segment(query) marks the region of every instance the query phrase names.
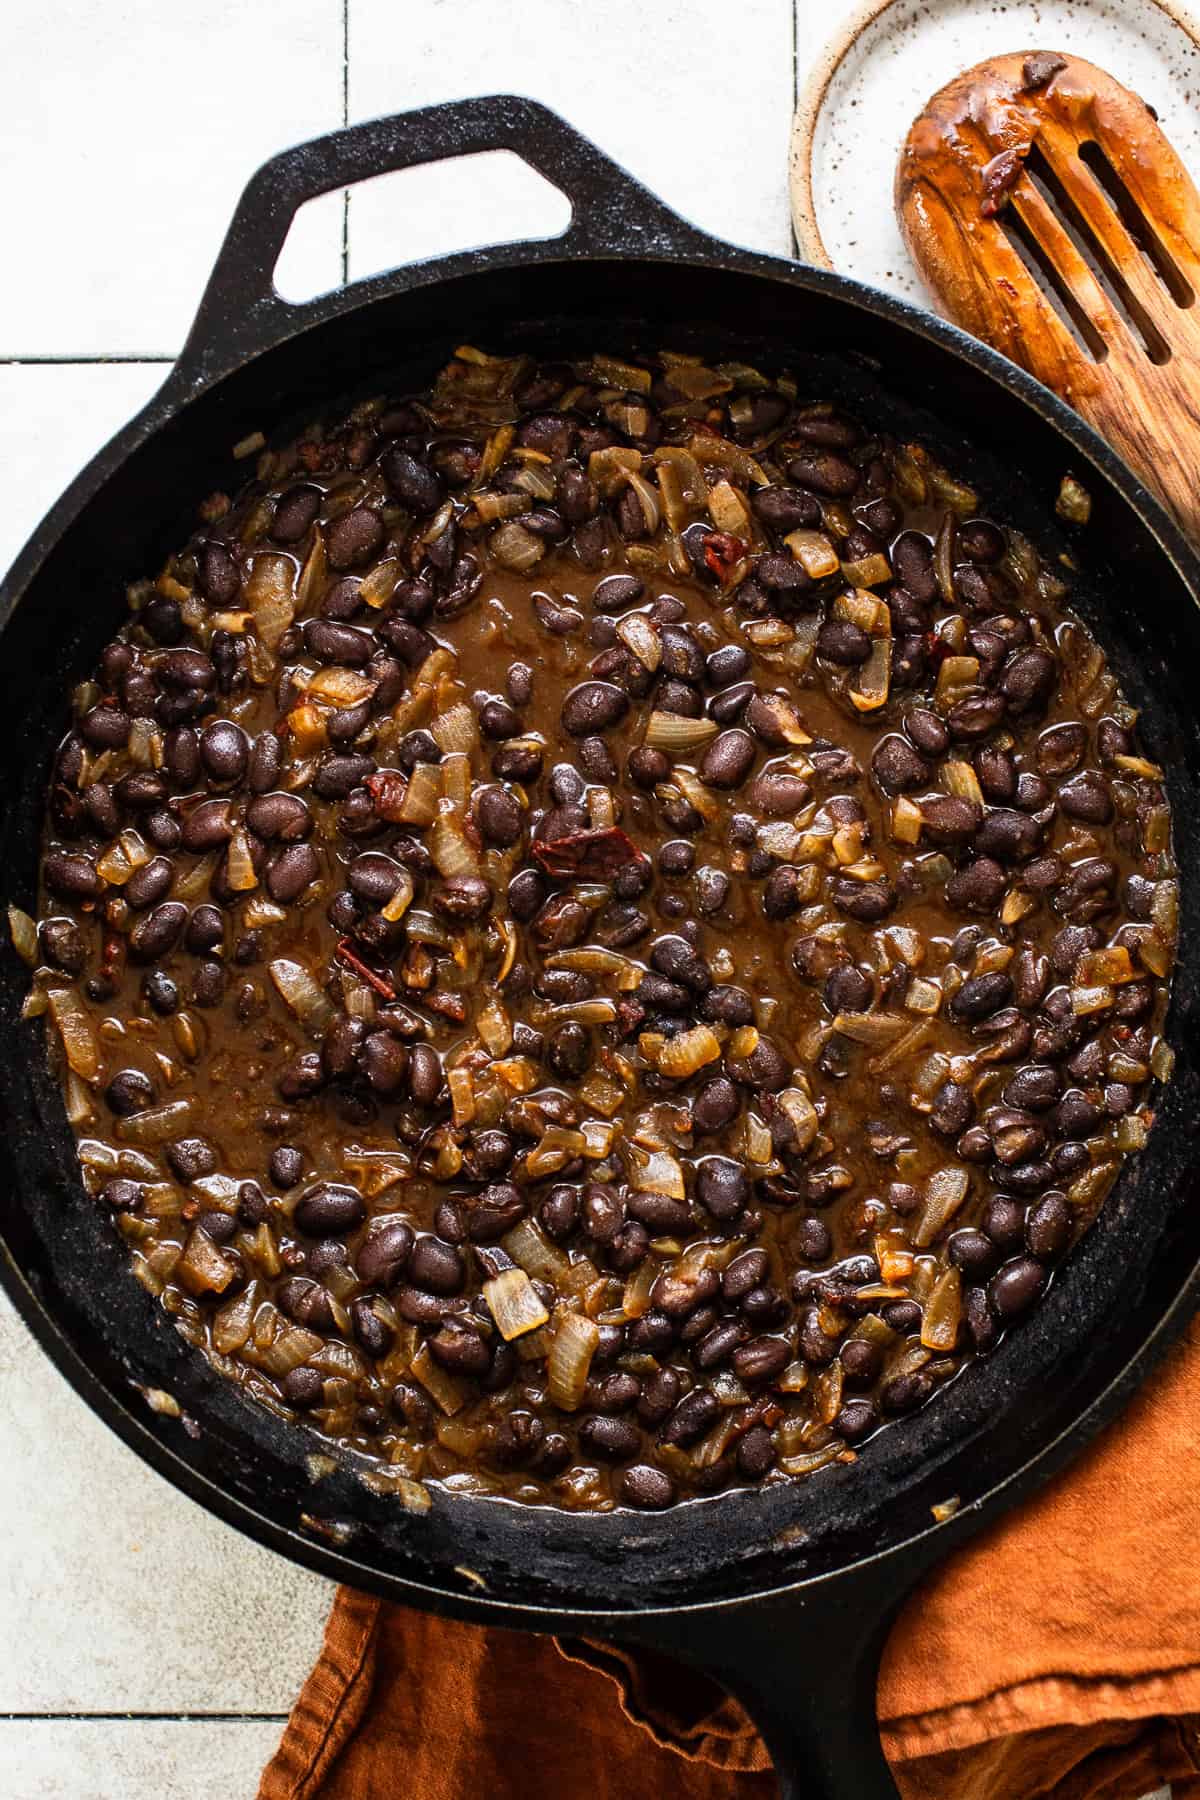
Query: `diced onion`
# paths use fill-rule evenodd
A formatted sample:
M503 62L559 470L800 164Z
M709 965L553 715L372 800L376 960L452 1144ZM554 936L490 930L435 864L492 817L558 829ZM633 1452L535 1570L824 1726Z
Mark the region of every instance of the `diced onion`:
M657 1066L661 1074L672 1079L686 1078L721 1057L721 1044L709 1026L701 1024L684 1031L665 1041L657 1057Z
M439 805L438 814L429 828L428 847L431 856L440 874L447 879L479 874L478 856L467 838L457 809L444 800Z
M303 965L289 959L273 960L268 966L268 971L277 990L283 1000L314 1037L322 1037L334 1018L335 1009L321 987Z
M441 779L436 764L419 762L414 765L408 779L408 784L396 815L398 823L427 826L436 818L441 786Z
M478 726L474 710L465 702L457 702L440 713L431 726L431 733L441 749L447 753L469 753L478 747Z
M227 876L229 888L235 892L247 892L258 885L258 878L254 866L248 834L244 826L240 825L233 832L227 851Z
M525 1171L529 1178L535 1180L557 1172L583 1153L587 1142L579 1131L560 1126L550 1126L534 1148L527 1153L525 1160Z
M836 573L841 565L837 551L831 539L821 532L813 529L798 529L787 535L783 542L811 579L818 580Z
M244 587L245 600L254 617L257 636L270 652L275 653L284 634L290 628L295 615L294 598L295 566L288 556L269 553L253 556Z
M531 568L542 559L546 552L546 546L542 539L536 536L514 519L497 526L489 541L490 549L493 556L502 566L520 572Z
M873 640L870 656L860 667L847 690L852 703L859 712L876 710L886 703L890 689L892 643L891 637L878 637Z
M424 1386L441 1410L448 1416L452 1416L462 1409L467 1397L466 1388L458 1379L435 1360L427 1342L421 1345L410 1365L411 1372Z
M32 916L11 904L8 908L8 920L13 947L24 962L31 967L37 963L37 929Z
M182 1099L117 1120L114 1129L116 1137L123 1143L144 1146L161 1144L180 1134L190 1124L194 1108L194 1100Z
M647 1149L630 1140L623 1147L630 1166L630 1184L636 1191L658 1193L681 1201L687 1196L682 1166L677 1158L665 1148Z
M577 1410L586 1391L591 1363L599 1343L599 1328L593 1320L580 1313L564 1312L560 1310L559 1321L554 1331L547 1363L549 1396L554 1403L565 1411Z
M652 712L647 724L644 741L646 747L661 750L672 756L686 755L708 744L718 734L719 726L715 720L704 718L694 719L681 715L656 710Z
M969 1177L966 1169L949 1167L935 1172L928 1180L924 1205L913 1236L914 1243L921 1248L929 1246L941 1233L965 1201L969 1186Z
M1132 965L1128 949L1120 945L1083 953L1077 960L1073 978L1080 988L1120 985L1136 980L1137 974Z
M518 1266L506 1270L484 1282L482 1292L501 1336L508 1342L547 1323L549 1315L525 1271Z
M572 1266L567 1255L551 1243L532 1219L522 1219L503 1238L500 1243L508 1256L531 1276L560 1287L569 1281Z
M47 997L49 1008L60 1034L67 1063L71 1070L84 1081L94 1081L99 1074L101 1065L100 1047L93 1022L75 988L50 988Z
M931 1350L950 1351L955 1347L961 1320L961 1279L959 1269L953 1266L945 1269L939 1276L925 1303L922 1316L921 1339L922 1345Z
M661 637L647 617L640 613L633 613L619 621L615 628L617 636L647 671L654 672L661 665L663 650Z

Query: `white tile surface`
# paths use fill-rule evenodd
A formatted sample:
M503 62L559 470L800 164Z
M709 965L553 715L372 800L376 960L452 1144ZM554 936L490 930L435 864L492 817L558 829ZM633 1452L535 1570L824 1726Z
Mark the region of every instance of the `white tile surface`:
M34 1344L6 1300L0 1304L0 1417L4 1477L0 1488L0 1712L287 1712L317 1653L332 1593L329 1583L245 1539L166 1484L90 1413Z
M509 91L538 98L563 114L669 203L703 226L738 243L786 254L791 242L786 192L786 164L792 100L793 30L791 7L779 0L624 0L526 0L512 12L497 0L411 0L399 32L394 0L349 0L350 118L357 119L446 99ZM384 206L351 194L352 255L376 266L406 257L410 234L429 191L413 176L413 200ZM455 195L446 196L437 249L456 249L478 241L477 218L459 216ZM496 193L491 239L522 235L526 216L519 198ZM438 221L425 216L421 235L431 236Z
M0 207L7 276L0 286L0 358L22 353L173 352L178 348L238 193L253 168L276 149L341 123L343 78L341 0L289 0L286 8L218 0L56 0L49 6L13 6L0 65ZM304 256L336 281L340 255L340 212L320 214Z
M5 472L7 492L5 505L0 510L0 572L5 571L45 512L93 454L143 406L169 372L165 365L97 363L93 364L0 364L0 466Z
M281 1728L277 1722L254 1720L218 1721L46 1721L0 1721L0 1762L5 1800L214 1800L252 1800L261 1768L277 1744Z

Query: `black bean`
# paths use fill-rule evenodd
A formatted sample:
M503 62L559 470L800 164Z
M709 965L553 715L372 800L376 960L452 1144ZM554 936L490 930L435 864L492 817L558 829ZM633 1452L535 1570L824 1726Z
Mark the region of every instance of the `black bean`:
M186 850L201 853L218 848L228 842L234 830L234 818L230 801L213 799L203 801L189 809L182 824L182 842Z
M230 720L216 720L206 726L199 739L199 755L205 770L212 780L224 784L235 784L242 780L246 772L249 750L248 740L242 728Z
M274 1149L269 1160L268 1171L272 1183L282 1190L289 1190L298 1185L303 1178L305 1158L302 1151L295 1146L281 1145Z
M217 1165L216 1155L212 1147L204 1138L190 1137L168 1143L165 1148L166 1159L173 1172L182 1183L189 1184L195 1180L213 1173Z
M322 618L306 620L302 629L306 649L323 663L347 666L361 666L368 662L375 651L376 645L371 633L362 628Z
M772 871L764 885L761 901L764 917L774 921L784 919L799 911L805 902L802 870L795 865L781 864Z
M896 891L887 880L860 881L847 877L834 878L830 885L830 893L835 905L862 923L875 923L887 916L896 903Z
M142 865L127 882L122 890L123 897L132 909L139 911L156 904L165 896L171 884L174 872L172 865L165 857L159 856Z
M600 1414L587 1414L580 1418L578 1432L581 1447L603 1460L617 1462L626 1461L637 1454L641 1444L641 1434L632 1422Z
M817 637L817 654L825 659L841 666L856 666L865 662L871 653L871 639L865 630L847 619L829 618L823 623Z
M1113 817L1113 802L1107 784L1097 772L1088 769L1062 784L1058 790L1058 802L1062 810L1069 817L1093 824L1106 824Z
M1002 866L991 857L980 856L967 863L947 880L945 890L946 901L953 909L978 912L992 912L998 904L1008 882Z
M328 527L326 535L326 550L329 566L337 572L363 566L380 552L387 534L381 516L370 507L360 505L341 515Z
M1019 651L1006 666L1000 681L1000 690L1011 709L1020 712L1033 711L1041 708L1047 700L1055 682L1057 671L1055 660L1047 651L1032 648Z
M434 512L441 503L442 485L434 471L425 463L403 450L395 448L386 453L381 462L381 468L390 489L400 503L415 513L423 515Z
M393 1286L407 1265L414 1243L414 1234L408 1222L395 1218L374 1222L355 1258L360 1279L369 1285L387 1288Z
M1036 748L1037 766L1042 776L1059 777L1070 774L1080 766L1086 753L1088 739L1087 728L1080 722L1067 722L1047 728L1039 737Z
M971 1122L974 1112L974 1105L969 1089L950 1081L942 1084L934 1096L929 1118L931 1127L942 1135L957 1138Z
M291 904L320 874L320 866L317 854L310 844L291 844L279 852L268 866L266 874L266 887L272 899L282 905Z
M366 1214L365 1203L357 1190L344 1185L319 1181L302 1194L295 1208L293 1217L298 1227L309 1236L341 1236L361 1222Z
M858 490L861 479L859 471L843 457L828 449L797 457L788 463L787 472L793 481L803 488L832 498L848 498Z
M1012 995L1012 981L1004 971L993 971L982 975L968 978L953 996L949 1004L950 1016L957 1020L974 1022L986 1018L1008 1004Z
M627 1505L646 1510L669 1507L675 1498L675 1484L666 1472L649 1464L639 1463L631 1466L622 1473L619 1488L620 1499Z
M771 529L783 536L796 529L817 526L821 520L820 506L813 495L791 487L781 486L768 486L757 490L752 497L751 504L758 518Z
M143 991L152 1008L162 1016L168 1016L178 1008L179 998L177 985L161 970L155 969L148 974L143 984Z
M869 1399L856 1397L845 1401L834 1421L834 1431L849 1444L857 1444L877 1429L881 1421L875 1405Z
M420 1106L429 1107L436 1103L442 1091L443 1079L440 1059L436 1051L430 1045L418 1043L411 1049L409 1069L409 1084L413 1099Z
M1025 1225L1025 1241L1031 1255L1044 1261L1053 1259L1067 1247L1071 1232L1071 1211L1065 1196L1057 1190L1049 1190L1030 1208Z
M561 713L563 726L573 736L580 737L602 733L620 721L628 711L629 701L625 693L611 682L591 680L581 683L570 690L563 703Z
M679 1403L660 1431L660 1441L685 1448L702 1436L716 1420L721 1410L715 1395L708 1388L698 1387L691 1390Z
M466 1265L462 1255L456 1247L433 1236L421 1236L409 1256L408 1269L409 1278L414 1285L438 1295L451 1296L461 1292L466 1280Z
M936 757L944 754L949 744L949 735L943 723L934 712L922 709L914 709L905 715L903 722L904 730L915 745L925 756Z
M490 884L481 877L465 874L447 878L434 888L431 895L431 903L435 912L446 918L456 921L475 921L481 919L492 908L493 896Z
M127 1068L118 1072L110 1081L105 1090L105 1099L110 1110L118 1117L125 1117L154 1105L156 1098L154 1085L143 1072L134 1068Z
M306 803L296 795L277 791L252 798L246 810L246 824L255 835L267 841L294 842L308 836L313 827L313 818Z
M136 960L146 962L156 961L174 948L182 933L188 917L188 908L182 902L170 901L161 904L138 921L129 935L129 954Z
M155 672L160 682L166 687L187 692L204 691L211 687L215 678L215 672L211 658L202 651L182 648L170 651L161 657L155 665Z
M929 764L903 736L892 734L883 738L876 747L872 759L872 771L879 786L886 794L893 795L909 791L927 784L930 778Z
M732 1363L734 1372L741 1381L752 1383L770 1381L780 1374L792 1359L792 1353L786 1339L768 1336L757 1336L733 1348Z
M692 1120L694 1130L703 1136L720 1131L736 1117L741 1107L736 1087L727 1077L719 1076L708 1081L701 1087L692 1104Z
M559 510L563 517L571 523L578 525L592 518L598 509L599 495L596 486L576 464L566 464L556 475L556 498Z
M279 738L271 730L265 730L256 736L250 751L248 771L248 785L254 794L266 794L276 785L283 761L282 747Z
M877 1344L861 1338L851 1338L842 1345L839 1359L842 1365L845 1384L853 1388L872 1386L878 1377L882 1364L882 1351Z
M994 807L987 812L975 837L975 847L977 851L1000 862L1008 863L1026 860L1036 852L1041 838L1041 831L1035 820L1024 813L1008 807Z
M745 730L732 729L720 733L708 747L699 765L700 778L709 786L727 790L735 789L743 783L752 768L756 753L755 741Z
M84 854L53 851L44 856L43 875L48 887L52 892L65 898L83 900L98 898L104 890L104 883L97 871L93 860Z
M203 545L198 559L197 578L202 595L212 606L222 609L230 608L240 592L241 578L237 562L227 546L211 538Z
M953 845L964 843L980 828L980 808L974 803L953 794L932 794L921 802L922 825L924 831L934 843Z
M439 1364L454 1374L477 1377L487 1373L491 1363L491 1352L480 1332L463 1320L450 1317L444 1319L439 1329L428 1341L431 1353Z
M310 484L300 483L288 488L276 502L270 533L277 542L287 544L297 543L306 536L320 512L322 497L321 491Z
M53 918L42 921L38 929L43 955L49 963L69 974L79 974L86 964L87 952L83 937L74 921L67 918Z
M1005 1263L992 1279L987 1292L992 1308L1002 1320L1010 1319L1027 1310L1042 1292L1046 1282L1046 1269L1033 1256L1017 1256Z
M772 594L789 594L794 596L811 587L812 581L801 564L789 554L768 553L759 557L754 567L754 579L758 586Z
M870 978L864 970L853 964L842 964L830 971L823 986L823 998L826 1006L833 1013L850 1013L867 1011L872 1001L874 990Z

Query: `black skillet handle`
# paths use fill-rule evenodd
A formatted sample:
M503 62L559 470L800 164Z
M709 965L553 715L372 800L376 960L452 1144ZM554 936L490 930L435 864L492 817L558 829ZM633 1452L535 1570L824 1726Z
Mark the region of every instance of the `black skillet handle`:
M564 234L551 242L554 257L676 254L707 240L556 114L536 101L511 95L495 95L454 102L367 122L295 146L266 162L251 179L241 197L176 369L180 379L198 386L230 361L269 346L341 305L340 293L297 304L283 300L274 287L273 272L297 210L307 201L385 173L458 156L501 149L512 151L570 199L573 214ZM459 260L451 256L434 264L402 266L354 285L374 297L405 290Z
M780 1596L710 1609L687 1608L634 1621L620 1635L627 1642L649 1646L701 1669L740 1700L764 1739L779 1782L781 1800L898 1800L898 1793L881 1746L876 1714L876 1688L883 1647L902 1602L941 1550L926 1547L932 1534L888 1554Z

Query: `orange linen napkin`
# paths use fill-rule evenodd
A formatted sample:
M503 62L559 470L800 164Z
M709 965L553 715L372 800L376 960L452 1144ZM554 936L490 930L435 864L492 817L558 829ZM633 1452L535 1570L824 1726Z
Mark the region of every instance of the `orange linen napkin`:
M1193 1321L1186 1338L1122 1416L1063 1478L959 1552L924 1583L897 1621L885 1655L877 1698L884 1744L904 1800L1133 1800L1164 1782L1174 1783L1174 1800L1200 1798L1200 1324ZM658 1657L442 1621L342 1588L336 1597L323 1649L262 1780L258 1800L595 1800L767 1800L776 1790L764 1749L741 1709L709 1683Z

